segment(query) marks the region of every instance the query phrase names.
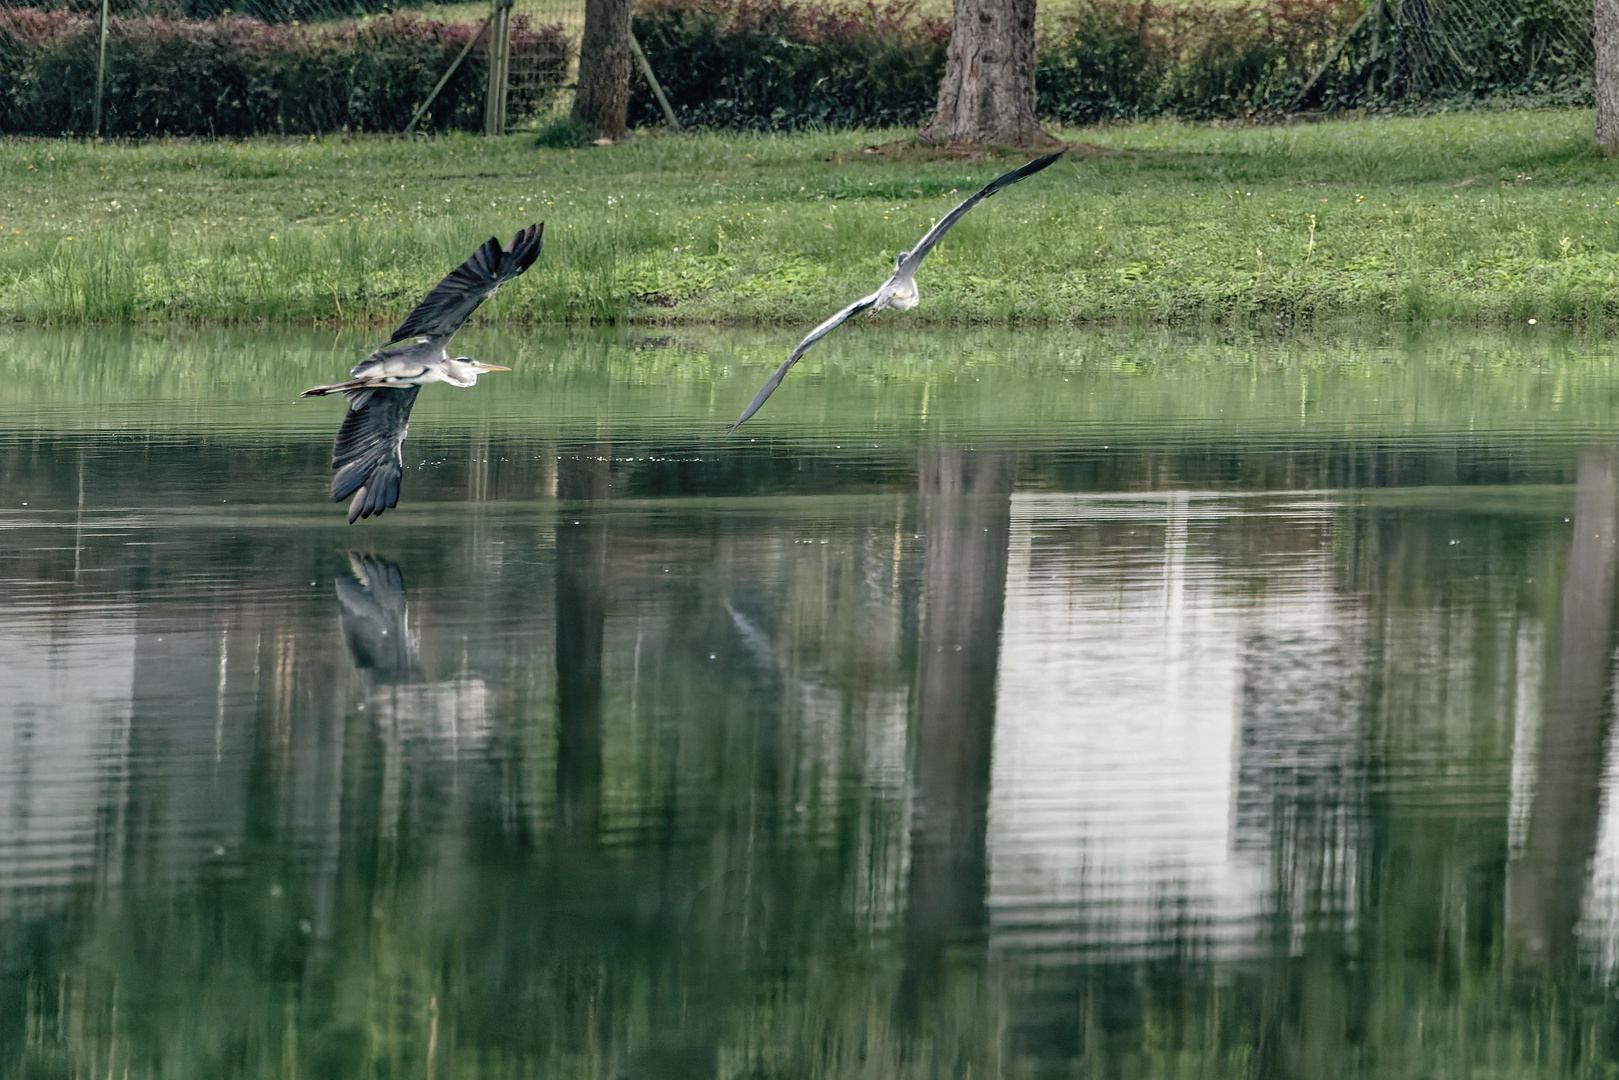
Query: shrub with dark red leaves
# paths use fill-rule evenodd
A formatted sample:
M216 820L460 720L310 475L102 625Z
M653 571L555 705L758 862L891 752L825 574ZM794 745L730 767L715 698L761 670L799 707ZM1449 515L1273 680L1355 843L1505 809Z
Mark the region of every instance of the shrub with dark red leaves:
M400 131L478 27L398 14L361 22L295 27L235 16L204 21L148 17L110 19L102 132L113 136L307 134L337 131ZM46 135L88 133L92 126L97 40L91 18L71 11L0 10L0 132ZM513 63L540 71L536 85L513 88L508 114L515 119L535 112L566 77L568 46L560 27L535 26L521 14L512 18ZM488 67L488 51L480 42L453 75L421 126L431 129L481 127Z
M947 21L918 14L916 0L891 0L880 7L770 0L651 0L637 7L632 28L682 123L693 127L780 129L918 124L933 112L950 30ZM632 86L631 123L661 123L662 113L640 78Z
M370 15L402 6L397 0L108 0L109 12L121 16L152 15L177 19L211 19L233 14L275 23L322 20ZM48 9L62 9L99 16L103 0L35 0L36 6Z

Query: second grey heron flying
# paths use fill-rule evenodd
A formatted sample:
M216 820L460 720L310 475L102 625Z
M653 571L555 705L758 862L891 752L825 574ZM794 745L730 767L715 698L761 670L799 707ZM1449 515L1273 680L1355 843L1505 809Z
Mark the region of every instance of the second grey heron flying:
M402 448L410 412L421 386L438 381L462 388L474 386L480 373L510 369L448 354L446 345L477 307L503 284L522 274L537 260L542 248L543 222L517 232L507 251L492 236L465 262L440 281L394 331L389 342L352 369L349 381L310 388L302 397L343 393L349 404L334 444L332 494L335 502L353 496L348 513L349 524L397 505L402 467Z
M868 310L876 311L891 307L902 310L914 308L920 302L914 275L926 256L956 222L977 204L1003 189L1048 167L1066 152L1066 147L1042 157L997 178L955 207L927 232L914 248L898 255L894 273L874 292L852 303L813 329L798 345L767 381L731 428L731 433L756 413L799 359L819 340L858 313Z

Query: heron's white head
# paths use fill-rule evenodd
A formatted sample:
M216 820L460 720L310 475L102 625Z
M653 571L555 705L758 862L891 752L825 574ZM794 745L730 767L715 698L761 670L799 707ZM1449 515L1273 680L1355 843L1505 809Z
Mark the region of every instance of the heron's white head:
M457 357L446 361L445 366L446 380L459 386L470 387L475 384L479 375L491 371L510 371L509 367L484 363L468 357Z

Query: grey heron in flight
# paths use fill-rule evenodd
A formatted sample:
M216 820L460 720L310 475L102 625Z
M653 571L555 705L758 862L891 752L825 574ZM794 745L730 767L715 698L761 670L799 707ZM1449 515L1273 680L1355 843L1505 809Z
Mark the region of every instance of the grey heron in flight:
M493 236L478 248L470 258L436 285L391 335L390 341L353 368L348 382L312 387L302 397L344 393L348 406L334 444L332 494L335 502L354 496L348 511L349 524L397 506L402 466L402 451L409 415L421 385L439 382L462 388L472 387L481 373L511 369L448 354L446 345L477 307L507 282L527 271L542 251L542 222L519 231L506 251Z
M927 232L914 248L898 255L894 273L874 292L852 303L813 329L797 346L766 382L729 431L733 432L756 413L799 359L819 340L855 315L865 310L878 311L890 307L902 310L914 308L920 301L914 275L926 256L938 243L947 231L977 204L999 191L1048 167L1069 149L1065 147L997 178L955 207Z

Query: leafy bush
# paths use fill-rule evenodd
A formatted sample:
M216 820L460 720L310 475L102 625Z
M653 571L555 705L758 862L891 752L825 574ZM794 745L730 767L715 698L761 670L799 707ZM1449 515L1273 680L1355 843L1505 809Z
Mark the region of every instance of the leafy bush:
M1040 115L1072 123L1167 114L1195 117L1233 116L1280 109L1289 106L1312 72L1322 64L1360 14L1360 0L1257 0L1236 4L1220 0L1199 0L1171 5L1111 0L1084 0L1057 33L1041 43L1036 63Z
M1591 3L1578 0L1381 0L1370 6L1362 31L1347 45L1335 76L1323 89L1322 102L1330 106L1373 105L1442 100L1459 103L1502 96L1528 96L1586 105L1591 101L1593 54Z
M397 14L363 22L310 27L276 26L242 16L203 21L151 17L110 19L103 124L105 134L128 136L177 135L247 136L255 134L401 130L477 27ZM92 130L97 39L92 19L66 10L13 9L0 13L0 131L23 134L83 133ZM566 77L567 43L560 27L538 27L519 14L510 25L514 61L543 73L536 85L512 88L508 114L515 119L536 112ZM439 96L422 127L481 127L488 67L488 49L476 46Z
M636 11L632 27L682 124L700 127L764 129L918 124L933 112L950 28L945 20L919 15L916 0L891 0L884 6L853 7L796 3L791 0L650 0ZM662 113L644 82L636 77L632 90L631 123L661 123Z
M123 16L140 15L177 19L210 19L232 14L278 23L363 16L414 5L383 0L108 0L110 13ZM39 7L99 15L100 0L39 0Z
M540 147L559 149L578 149L590 144L595 133L590 127L568 116L559 116L546 123L541 129L536 137L536 145Z

